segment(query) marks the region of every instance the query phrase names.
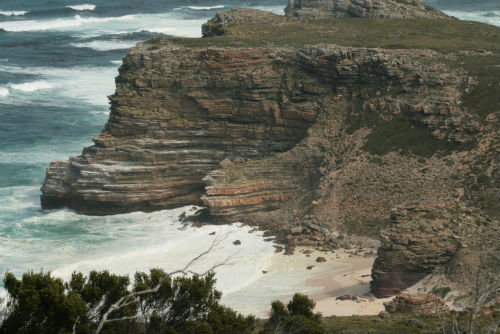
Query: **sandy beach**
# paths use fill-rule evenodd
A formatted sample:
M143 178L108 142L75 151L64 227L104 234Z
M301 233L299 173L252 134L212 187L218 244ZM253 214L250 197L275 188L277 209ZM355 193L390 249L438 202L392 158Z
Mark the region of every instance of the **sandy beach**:
M321 291L311 294L310 297L316 301L316 311L321 313L325 316L375 315L384 310L383 303L392 299L391 298L381 299L377 299L370 294L371 269L375 258L371 257L357 256L341 250L337 251L333 267L330 263L331 270L324 271L306 281L306 285L321 288ZM357 300L336 300L337 297L346 295L357 296Z

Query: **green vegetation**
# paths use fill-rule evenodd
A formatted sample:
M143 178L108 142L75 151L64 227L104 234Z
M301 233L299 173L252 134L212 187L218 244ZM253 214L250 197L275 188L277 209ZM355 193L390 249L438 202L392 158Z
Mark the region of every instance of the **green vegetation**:
M383 155L392 151L396 151L405 155L412 154L424 157L429 157L438 152L445 154L462 147L460 145L443 140L436 139L432 135L432 130L426 127L413 124L408 120L399 118L391 120L378 122L374 127L372 132L367 136L366 141L362 149L372 154L379 155Z
M451 290L451 288L449 287L434 287L431 292L435 295L441 298L444 298Z
M80 273L75 272L67 283L46 273L26 272L20 281L11 273L5 274L4 283L9 295L5 309L0 309L0 333L10 334L69 333L95 333L100 320L108 313L113 321L106 323L100 333L190 334L241 333L278 334L282 333L309 334L349 334L370 333L399 334L403 333L426 334L451 333L453 326L467 327L470 316L470 310L458 313L453 311L442 315L406 313L389 314L384 312L377 316L321 317L320 313L314 313L315 302L304 295L296 293L286 306L281 301L274 301L271 306L270 319L257 321L253 316L244 317L231 309L219 304L221 293L214 288L215 281L212 272L205 276L179 277L173 278L160 269L153 269L148 273L136 272L132 286L128 277L111 274L106 271L92 271L87 278ZM475 333L482 333L498 320L500 314L498 304L481 308L474 320ZM123 308L113 308L118 299L136 292L136 298L125 304ZM433 290L445 296L449 288Z
M489 50L496 53L500 52L500 29L483 23L462 21L451 19L387 19L347 18L302 22L289 18L276 16L274 20L249 26L245 25L230 27L230 35L208 38L170 38L163 41L165 43L169 42L190 47L224 46L241 47L256 47L277 46L302 47L307 44L316 44L323 43L336 44L344 46L419 49L432 49L443 52L454 52L458 50ZM159 44L158 38L147 42L153 44Z
M315 302L304 295L296 293L286 307L281 301L274 301L271 306L271 316L264 326L264 330L260 333L265 334L293 333L300 334L320 334L325 333L326 330L322 324L321 319L321 314L313 312L315 306Z
M468 93L464 95L464 104L470 112L476 114L482 119L492 113L500 111L500 99L499 95L500 89L500 54L492 54L494 55L469 56L459 55L456 60L449 60L443 59L442 62L447 64L452 67L462 68L467 71L470 76L478 79L478 85L473 88Z
M205 276L179 277L172 278L161 269L152 269L149 274L140 272L136 273L132 289L129 290L130 281L129 277L111 274L107 271L92 271L87 278L81 273L75 272L69 282L65 283L60 279L52 277L49 273L27 272L18 280L11 272L5 275L4 281L9 297L6 308L4 319L0 319L0 333L10 334L21 333L25 334L52 333L95 333L102 319L109 315L109 319L115 319L104 324L100 333L167 333L171 334L182 333L251 333L254 326L254 317L244 317L231 309L219 304L221 293L214 288L215 283L214 274L210 273ZM134 292L138 293L119 308L114 307L118 301ZM148 290L152 292L140 294Z

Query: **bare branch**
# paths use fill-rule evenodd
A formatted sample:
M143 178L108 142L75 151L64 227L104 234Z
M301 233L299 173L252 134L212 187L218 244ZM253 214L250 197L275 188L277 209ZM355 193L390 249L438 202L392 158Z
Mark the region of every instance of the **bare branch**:
M77 317L73 325L72 330L72 334L76 334L76 326L80 318L80 316L77 316Z
M107 322L114 322L126 320L131 320L135 319L139 317L139 315L136 315L132 316L125 316L120 318L116 318L107 320Z
M108 319L112 312L121 309L138 301L137 297L144 295L158 292L165 280L169 277L179 274L186 275L189 273L200 276L204 276L215 269L227 263L228 261L234 254L230 256L223 261L211 267L201 275L190 270L189 268L211 252L225 240L229 237L229 233L220 238L215 237L208 249L198 255L188 262L184 268L167 273L164 277L160 279L157 285L152 288L134 292L122 297L108 308L108 309L103 315L94 334L99 334L106 323L120 321L130 319L136 319L138 315L124 317L111 319Z

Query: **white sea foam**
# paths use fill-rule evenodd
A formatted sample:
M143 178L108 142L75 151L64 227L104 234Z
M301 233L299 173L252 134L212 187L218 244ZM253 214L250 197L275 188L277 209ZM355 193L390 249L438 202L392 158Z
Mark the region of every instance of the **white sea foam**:
M9 85L12 89L17 90L24 92L34 92L39 90L48 89L52 88L54 86L49 83L45 81L41 80L42 81L37 81L24 83L16 84L11 84Z
M221 9L225 7L224 5L216 5L214 6L187 6L186 8L193 10L208 10L217 9Z
M98 51L108 51L113 50L128 49L136 45L140 41L129 41L107 40L94 40L96 41L77 43L70 44L76 47L89 48Z
M28 12L26 11L0 11L0 15L7 16L21 16L26 14Z
M457 17L462 20L476 21L486 23L497 26L500 26L500 11L472 11L464 12L466 11L448 10L444 10L443 12L451 16Z
M132 275L137 271L146 271L152 268L163 268L169 272L184 267L187 262L208 248L215 238L222 238L222 242L200 262L195 264L191 269L198 272L203 272L215 264L228 259L227 263L216 270L217 288L225 294L222 302L246 314L250 313L265 316L271 301L275 299L288 299L295 291L312 292L314 289L304 290L304 282L311 274L302 263L292 268L294 259L274 252L273 243L265 240L262 232L251 232L251 228L240 224L224 225L207 225L197 228L178 222L178 216L184 212L193 212L195 206L149 213L136 212L128 214L100 217L78 215L68 210L58 210L47 214L34 216L16 221L22 228L12 230L10 237L0 236L0 273L8 268L17 275L29 269L37 269L51 270L54 275L67 279L75 269L87 273L91 270L100 270L107 269L115 273ZM241 245L233 245L234 240L240 240Z
M0 97L5 97L9 95L9 91L8 88L2 87L0 87Z
M69 19L41 20L28 20L22 21L0 22L0 28L6 31L15 32L32 31L64 29L79 27L83 25L90 24L103 23L122 20L129 20L133 19L134 15L127 15L119 17L113 17L99 18L93 17L87 18L83 18L79 15L75 15L73 18Z
M0 29L15 32L49 30L59 30L73 32L78 35L86 38L112 34L118 34L145 31L168 34L185 37L201 37L201 26L207 19L187 19L179 18L179 15L173 12L161 14L140 14L101 18L93 17L83 17L76 15L70 19L38 20L13 21L9 22L0 22Z
M28 208L35 208L39 207L40 187L36 186L14 186L10 187L0 187L0 212L4 212L8 210L20 210Z
M111 64L116 64L121 65L122 64L122 60L114 60L109 62L113 63Z
M79 5L73 5L65 6L74 10L83 11L87 10L91 11L95 10L96 6L92 4L83 4Z
M145 25L140 29L135 31L146 31L156 33L160 33L170 35L185 37L201 37L201 26L207 19L190 20L174 19L169 19L167 20L159 20L155 21L150 24Z
M118 72L115 66L86 67L56 68L37 67L25 68L10 66L0 66L0 71L15 73L24 73L38 76L44 79L33 82L17 84L10 84L9 88L23 92L34 92L44 89L51 89L56 96L82 100L89 104L103 106L108 106L108 100L107 95L112 94L115 86L114 78ZM24 95L22 97L23 104L29 102ZM66 102L56 99L59 104L63 104ZM72 84L68 85L69 81Z

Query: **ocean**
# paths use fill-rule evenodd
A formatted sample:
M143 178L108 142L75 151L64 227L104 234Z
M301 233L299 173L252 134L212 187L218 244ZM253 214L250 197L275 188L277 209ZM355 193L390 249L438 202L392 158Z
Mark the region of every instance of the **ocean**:
M122 58L128 49L140 41L163 35L197 37L201 36L201 25L218 11L238 7L251 7L282 14L286 0L166 0L124 1L92 0L81 2L73 0L0 0L0 277L8 270L18 275L27 270L50 270L55 275L67 278L74 269L87 273L93 269L108 269L114 273L129 274L154 267L176 270L211 244L210 232L228 236L221 247L207 258L198 269L202 270L219 259L232 255L228 264L217 270L218 287L224 294L224 302L242 312L262 314L272 299L288 299L299 287L304 293L304 282L309 275L306 270L287 269L282 255L275 254L273 244L258 232L249 233L251 229L239 224L220 226L211 225L196 229L184 225L177 219L180 214L194 209L189 207L150 213L134 213L103 217L82 216L68 210L41 210L39 199L45 169L52 160L62 160L81 153L82 148L92 144L91 138L99 134L106 122L109 113L107 95L113 94L115 77ZM428 0L430 4L456 17L500 26L500 5L497 0ZM237 239L243 243L237 247L231 243Z

